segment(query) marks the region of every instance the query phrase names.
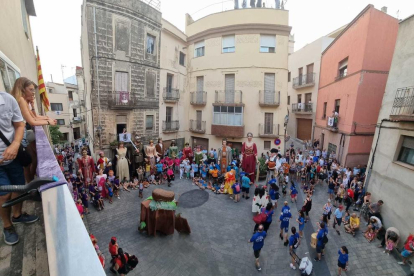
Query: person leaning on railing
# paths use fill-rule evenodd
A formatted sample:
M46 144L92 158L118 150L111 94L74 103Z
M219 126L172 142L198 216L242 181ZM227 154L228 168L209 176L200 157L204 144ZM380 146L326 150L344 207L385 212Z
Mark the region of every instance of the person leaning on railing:
M6 139L10 142L9 146L0 138L0 186L13 185L24 185L25 182L22 165L15 159L18 153L19 148L23 138L25 128L23 118L17 101L9 94L5 92L0 92L0 114L1 118L0 123L0 130L5 139ZM37 221L38 217L22 213L22 203L19 203L13 206L13 218L10 220L11 208L4 208L0 207L0 216L3 222L3 234L5 243L9 245L14 245L20 240L12 224L25 223L31 223ZM0 192L0 206L4 203L12 198L15 198L20 194L16 193Z
M50 118L46 116L40 116L35 113L34 105L35 93L36 91L34 82L24 77L21 77L16 80L11 93L12 95L17 101L24 119L26 122L26 126L24 130L24 136L22 141L22 145L28 149L28 151L32 158L32 164L24 168L24 174L26 182L28 183L33 180L36 172L37 162L37 158L35 140L33 129L32 127L36 126L51 125L56 125L56 120Z

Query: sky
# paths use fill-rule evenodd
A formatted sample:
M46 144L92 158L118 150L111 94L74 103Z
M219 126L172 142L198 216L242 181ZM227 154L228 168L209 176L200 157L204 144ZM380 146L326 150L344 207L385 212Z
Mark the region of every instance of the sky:
M39 47L44 79L50 82L53 76L53 82L62 82L62 79L74 75L76 66L82 66L80 48L81 24L81 8L82 0L34 0L37 17L30 17L34 45ZM368 4L372 4L378 9L384 6L388 6L388 14L399 19L403 19L414 14L414 0L408 0L350 0L346 1L332 0L287 0L285 7L289 12L289 24L292 28L291 33L295 35L295 51L319 38L348 23L360 13ZM163 18L184 31L185 27L185 14L189 13L195 20L212 13L233 9L234 5L234 0L161 0L161 10ZM267 7L275 7L274 0L263 0ZM239 0L241 6L242 0Z

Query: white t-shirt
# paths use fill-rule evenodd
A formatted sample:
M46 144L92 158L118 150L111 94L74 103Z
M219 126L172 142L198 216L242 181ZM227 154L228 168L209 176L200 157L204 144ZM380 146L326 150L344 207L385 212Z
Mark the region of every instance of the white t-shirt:
M10 143L14 141L15 129L13 123L19 122L23 122L23 118L21 113L20 108L15 98L6 92L0 92L0 129L6 139L10 141ZM0 139L0 159L3 159L3 153L8 146ZM9 160L3 162L0 166L9 164L14 160Z

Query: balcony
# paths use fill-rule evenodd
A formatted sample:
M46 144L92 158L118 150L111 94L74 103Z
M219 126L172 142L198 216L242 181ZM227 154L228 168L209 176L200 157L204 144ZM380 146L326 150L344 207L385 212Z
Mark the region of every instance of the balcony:
M207 92L203 91L197 91L195 92L191 92L190 95L190 104L193 105L200 106L204 106L206 105L207 97Z
M294 89L298 89L306 87L310 87L315 85L315 73L310 73L306 74L300 75L299 76L293 79L293 83L292 86Z
M175 103L179 101L180 97L180 93L179 89L176 89L168 87L164 87L163 94L163 96L164 102L169 103Z
M301 114L312 114L313 112L313 103L293 103L292 106L292 113Z
M262 107L276 107L280 105L280 91L268 90L260 90L259 93L259 105Z
M215 102L212 104L215 106L244 106L242 99L242 91L240 90L222 90L220 91L215 91Z
M346 77L347 76L347 72L343 72L339 73L335 78L335 82L336 81L342 80L341 79Z
M192 132L204 134L206 131L206 121L192 120L190 120L190 125L189 130Z
M137 99L136 100L136 95L130 92L124 91L113 91L112 93L112 97L109 98L108 104L110 109L115 110L131 110L135 108Z
M179 122L178 120L174 121L163 121L162 130L165 133L169 133L176 132L178 131L180 127Z
M332 116L327 118L327 127L330 131L334 132L338 132L339 117Z
M73 118L73 123L81 123L82 121L82 117L80 116L76 116L74 117Z
M259 124L259 137L264 138L278 138L279 136L279 124Z
M414 87L404 87L406 88L401 88L397 89L396 96L395 96L393 105L391 111L390 118L393 120L397 120L414 121Z

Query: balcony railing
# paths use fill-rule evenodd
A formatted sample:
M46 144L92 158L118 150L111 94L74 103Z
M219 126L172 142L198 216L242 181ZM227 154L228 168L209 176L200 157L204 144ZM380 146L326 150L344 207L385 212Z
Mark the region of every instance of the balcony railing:
M335 77L335 81L337 81L347 76L347 72L342 72L344 73L340 73Z
M213 105L219 105L238 106L244 106L242 99L242 91L240 90L223 90L219 91L215 91L215 101Z
M275 107L280 105L280 91L268 90L260 90L259 93L259 105L263 107Z
M180 127L179 122L178 120L174 121L163 121L162 129L164 133L172 132L176 132L178 131Z
M163 94L164 103L165 102L175 102L179 101L180 97L180 93L179 89L172 88L168 87L164 87Z
M309 114L313 112L313 103L293 103L292 106L292 112L295 113L304 113Z
M414 87L403 87L405 88L401 88L397 89L396 96L395 94L394 102L392 107L391 114L390 113L392 119L398 119L414 121Z
M331 116L327 118L327 128L330 130L334 132L337 132L338 131L339 117L335 116Z
M66 275L70 276L87 275L105 276L105 273L94 249L87 231L76 207L67 183L51 148L50 143L42 127L36 125L35 129L37 156L37 174L39 178L50 178L55 175L59 181L47 184L40 187L42 202L47 250L49 272L49 276Z
M279 124L259 124L259 137L266 138L275 138L279 136Z
M82 122L82 117L80 116L75 116L74 118L73 116L73 121L74 123L78 123Z
M110 109L121 110L135 109L137 99L135 94L130 92L124 91L113 91L111 96L108 102Z
M192 120L190 120L190 125L189 130L193 132L200 133L205 133L206 131L206 121Z
M293 79L293 88L297 89L300 88L312 86L315 84L315 73L309 73L301 75Z
M203 91L197 91L195 92L191 92L190 95L190 104L193 105L197 105L201 106L206 105L207 97L207 92Z

